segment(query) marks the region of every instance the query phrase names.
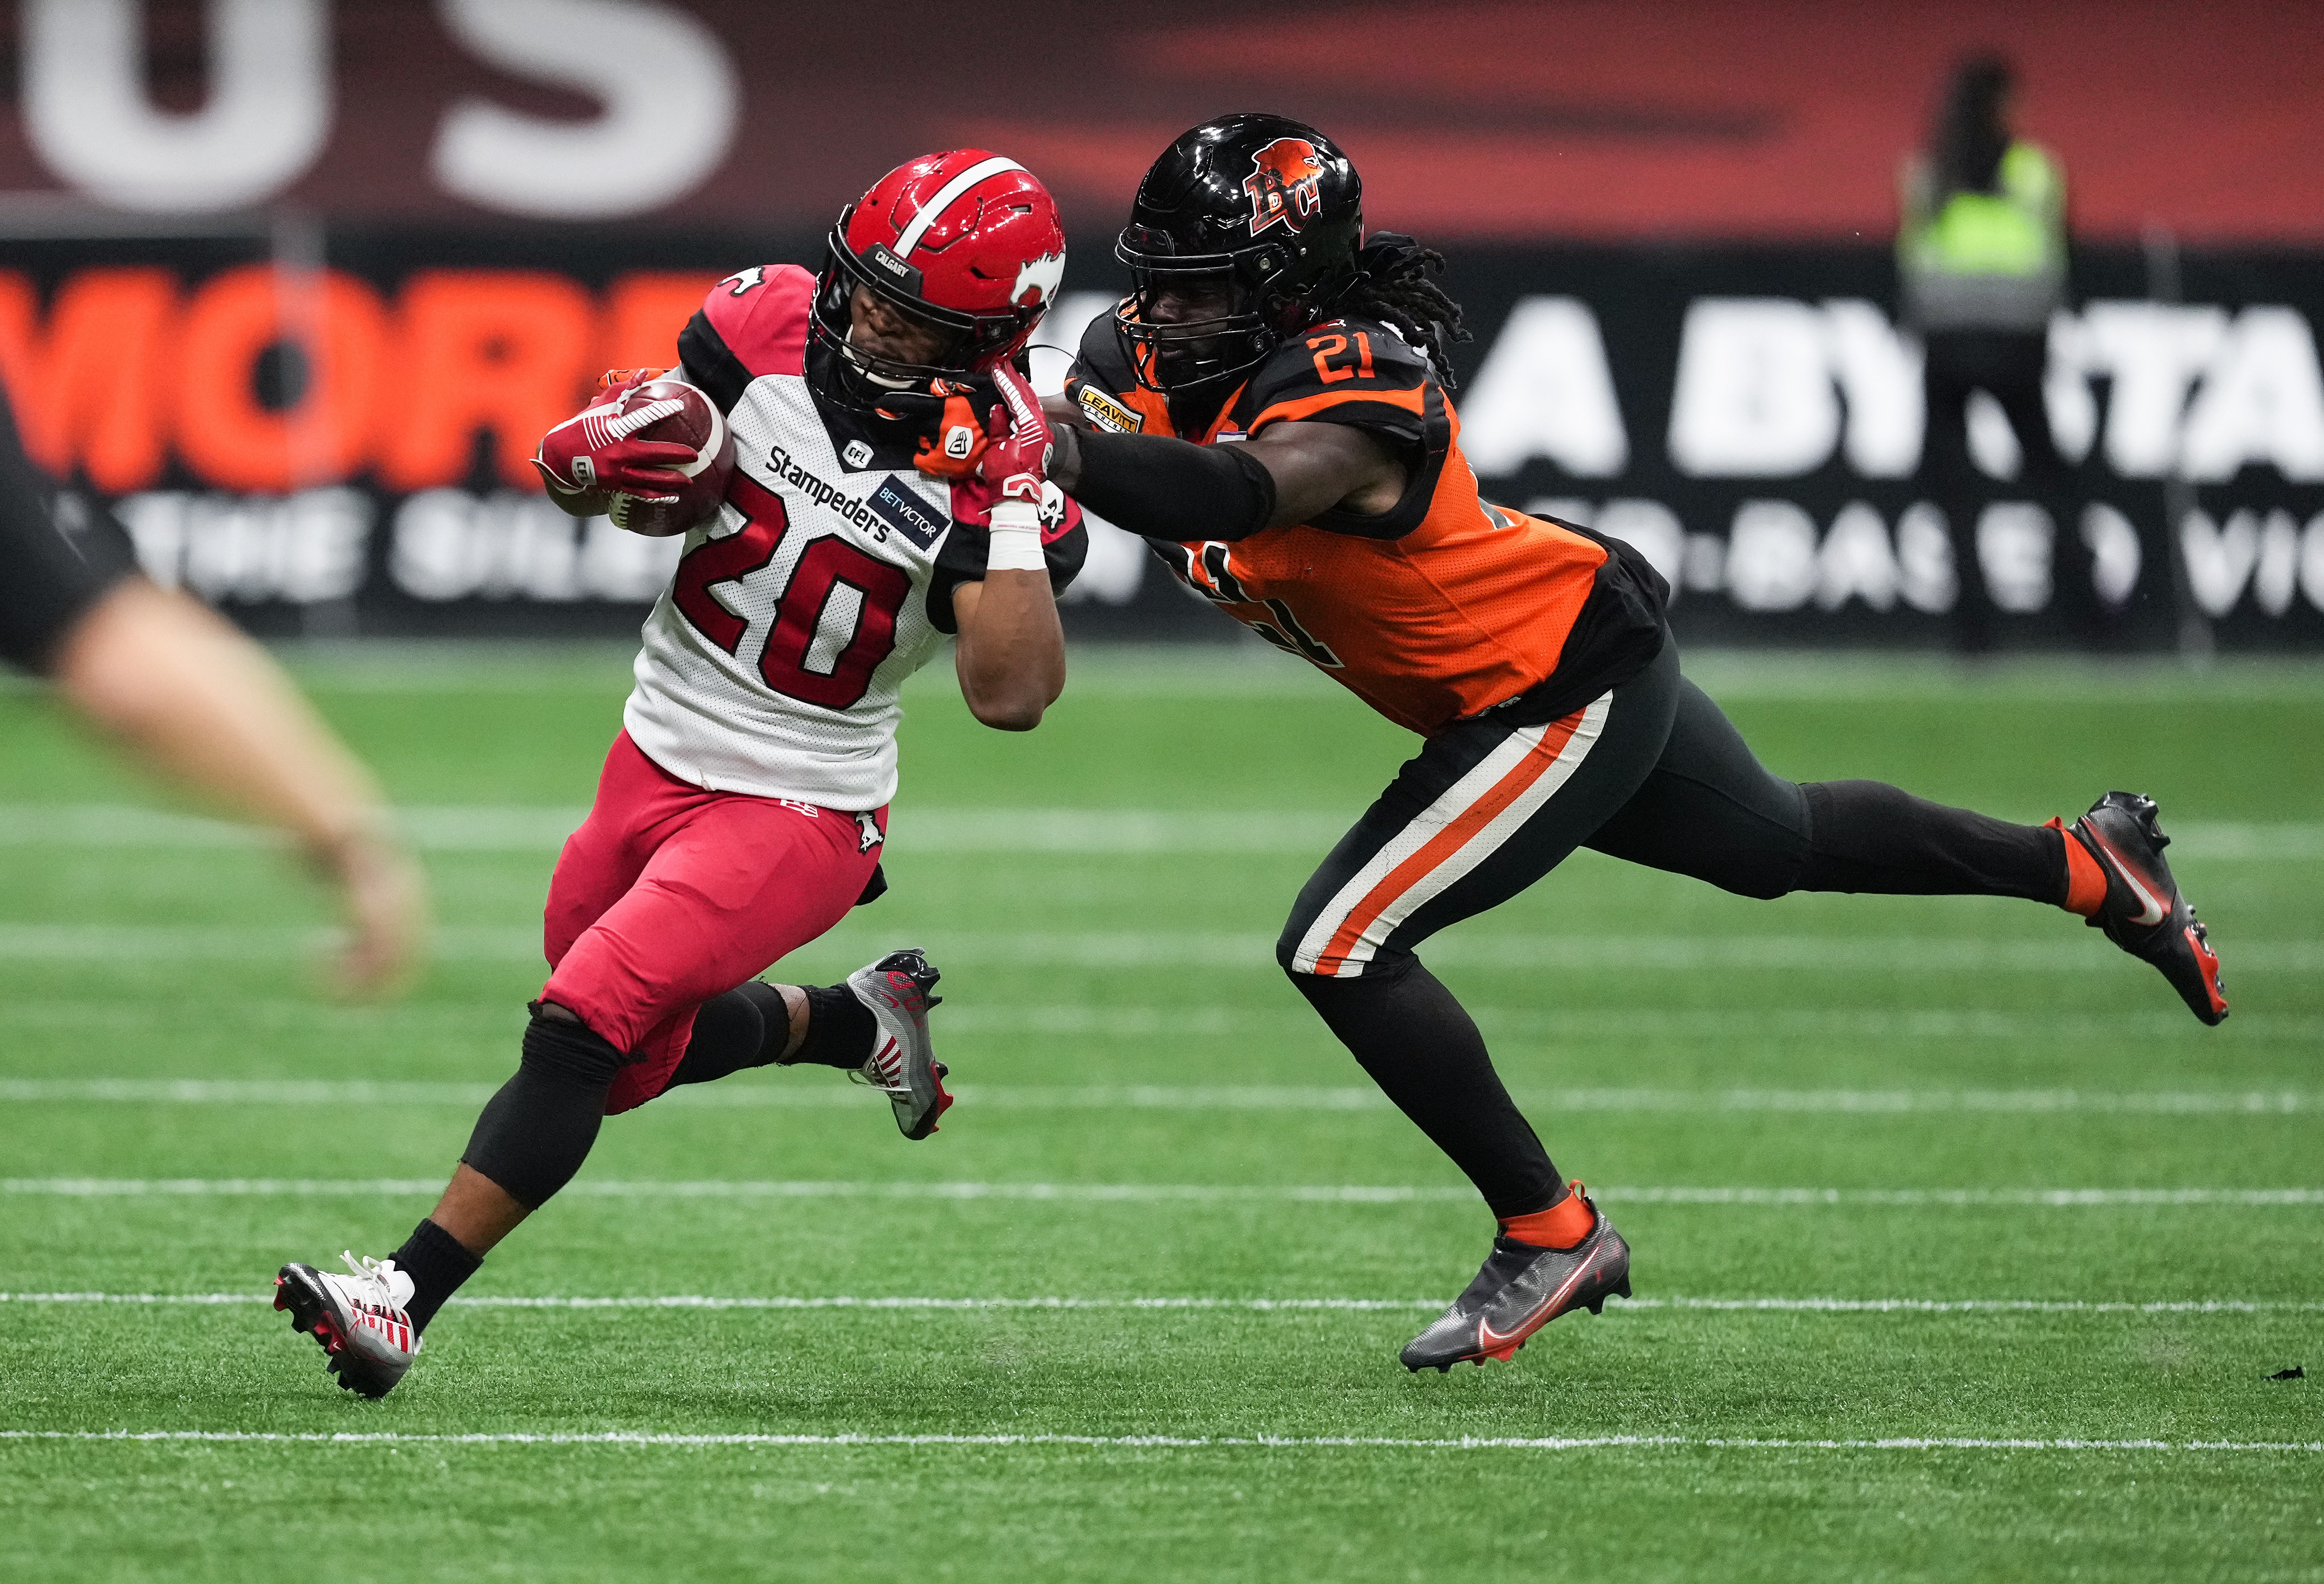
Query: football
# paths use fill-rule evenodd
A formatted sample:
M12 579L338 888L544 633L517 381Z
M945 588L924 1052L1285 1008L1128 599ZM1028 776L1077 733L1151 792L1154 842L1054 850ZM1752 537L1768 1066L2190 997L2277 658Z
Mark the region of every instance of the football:
M735 450L732 433L715 403L699 388L678 380L663 379L647 382L622 394L617 413L606 421L607 428L623 437L689 446L698 453L694 462L678 468L687 483L669 501L610 491L607 514L616 527L650 538L680 535L715 514L724 500L733 472Z

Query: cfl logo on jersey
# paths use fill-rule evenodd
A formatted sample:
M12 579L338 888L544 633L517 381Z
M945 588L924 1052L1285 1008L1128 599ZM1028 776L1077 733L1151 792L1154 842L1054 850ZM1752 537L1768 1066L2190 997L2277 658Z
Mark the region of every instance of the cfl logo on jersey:
M844 462L851 468L861 468L870 465L873 454L872 447L861 438L849 441L844 449L842 455Z

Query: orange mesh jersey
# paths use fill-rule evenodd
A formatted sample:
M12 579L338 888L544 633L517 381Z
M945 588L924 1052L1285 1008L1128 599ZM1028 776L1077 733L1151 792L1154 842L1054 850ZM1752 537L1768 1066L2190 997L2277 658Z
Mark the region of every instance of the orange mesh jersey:
M1458 442L1459 421L1425 357L1386 326L1360 317L1328 320L1286 340L1232 394L1204 428L1179 430L1165 396L1141 387L1104 314L1087 331L1067 391L1081 414L1102 428L1215 444L1246 439L1281 421L1327 421L1355 425L1379 435L1406 461L1411 482L1396 507L1375 517L1333 509L1301 525L1268 529L1236 541L1148 542L1184 582L1263 638L1324 669L1386 716L1422 734L1534 689L1552 677L1610 558L1608 543L1573 529L1487 502Z

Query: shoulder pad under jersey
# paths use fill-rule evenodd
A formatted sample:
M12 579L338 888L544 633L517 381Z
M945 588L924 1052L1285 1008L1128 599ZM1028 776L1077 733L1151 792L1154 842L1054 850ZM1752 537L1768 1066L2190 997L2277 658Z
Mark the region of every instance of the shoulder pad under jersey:
M711 394L722 410L730 411L753 379L767 375L798 375L804 373L810 305L815 289L815 276L798 266L777 264L745 269L714 286L679 338L680 357L689 380Z

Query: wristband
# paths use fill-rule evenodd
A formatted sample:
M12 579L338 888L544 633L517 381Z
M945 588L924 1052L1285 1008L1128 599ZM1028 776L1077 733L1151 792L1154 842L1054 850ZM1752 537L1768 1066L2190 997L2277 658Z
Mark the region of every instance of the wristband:
M988 535L987 571L1010 570L1046 572L1047 564L1036 508L1021 502L1003 502L993 507ZM1020 514L1027 520L1023 521L1010 520Z

